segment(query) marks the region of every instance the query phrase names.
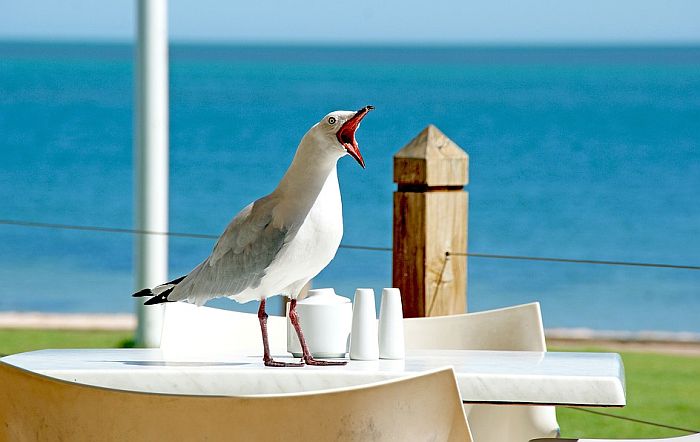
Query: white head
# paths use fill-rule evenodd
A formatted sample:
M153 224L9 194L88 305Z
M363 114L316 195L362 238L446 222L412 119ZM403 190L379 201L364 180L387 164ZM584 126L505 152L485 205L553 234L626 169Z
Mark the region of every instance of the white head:
M357 111L335 111L328 114L310 129L305 136L305 138L310 137L320 146L331 149L341 157L347 154L351 155L364 169L365 166L364 161L360 153L358 144L355 138L355 133L365 115L375 108L372 106L367 106Z

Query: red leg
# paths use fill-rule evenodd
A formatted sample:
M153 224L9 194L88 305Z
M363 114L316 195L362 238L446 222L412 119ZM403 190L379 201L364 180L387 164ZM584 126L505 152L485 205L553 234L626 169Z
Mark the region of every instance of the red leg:
M312 357L304 337L298 318L296 310L296 300L292 299L290 302L289 318L296 331L298 337L302 347L303 357L304 362L308 365L327 366L347 365L347 361L335 361L317 360Z
M264 349L264 354L263 358L265 366L276 367L299 367L303 366L303 363L290 363L274 361L270 354L269 343L267 329L267 320L268 316L265 309L266 300L262 298L258 312L258 318L260 322L261 329Z

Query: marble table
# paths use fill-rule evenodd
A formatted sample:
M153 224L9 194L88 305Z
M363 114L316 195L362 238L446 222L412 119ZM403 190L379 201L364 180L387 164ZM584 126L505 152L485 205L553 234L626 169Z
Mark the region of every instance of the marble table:
M454 368L463 402L468 403L624 406L626 402L623 364L618 354L608 353L434 350L430 351L409 351L404 360L350 361L347 366L332 367L270 368L263 365L260 356L229 354L223 351L216 354L186 355L169 354L159 349L83 349L79 350L43 350L7 356L2 361L33 372L69 381L119 389L164 393L211 395L260 395L312 391L370 383L415 374L429 370L450 366Z

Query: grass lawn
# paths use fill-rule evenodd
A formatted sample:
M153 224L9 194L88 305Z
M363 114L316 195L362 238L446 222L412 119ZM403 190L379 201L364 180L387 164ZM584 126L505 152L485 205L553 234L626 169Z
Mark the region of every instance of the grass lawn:
M678 427L700 430L700 361L700 357L627 352L622 354L625 367L628 405L623 408L590 408L590 410L661 423ZM0 355L46 348L104 348L132 346L132 334L128 332L100 331L39 330L0 330ZM648 425L600 416L573 409L561 408L557 411L563 437L634 438L651 438L688 434L681 431L659 428ZM569 350L564 348L556 348L557 352ZM603 349L585 349L592 351L606 351Z
M56 330L10 329L0 329L0 355L4 355L41 349L54 348L111 348L129 346L133 339L133 333L126 331L90 331Z
M590 408L590 410L597 411L694 430L700 431L700 357L644 353L621 353L625 368L627 396L627 406L623 408ZM660 428L648 425L600 416L572 409L559 408L557 412L558 420L564 437L631 438L656 438L689 434L682 431ZM600 349L590 351L606 351ZM556 349L563 351L568 349Z

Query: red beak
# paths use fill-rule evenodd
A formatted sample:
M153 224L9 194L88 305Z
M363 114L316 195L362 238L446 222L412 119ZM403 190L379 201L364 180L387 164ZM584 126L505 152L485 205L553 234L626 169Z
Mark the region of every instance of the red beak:
M357 111L355 115L348 120L343 125L338 131L336 135L337 139L345 148L348 154L352 156L364 169L365 167L365 163L359 150L358 144L355 138L355 133L360 123L368 112L374 109L374 107L369 105Z

